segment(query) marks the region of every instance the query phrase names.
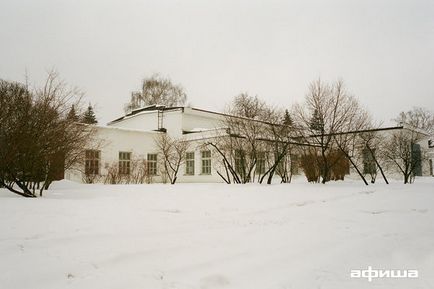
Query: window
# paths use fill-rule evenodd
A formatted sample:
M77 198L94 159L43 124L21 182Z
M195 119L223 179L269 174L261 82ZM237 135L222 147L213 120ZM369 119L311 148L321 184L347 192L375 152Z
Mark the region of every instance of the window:
M85 174L88 175L98 175L99 173L100 159L100 151L96 150L86 150L85 153Z
M210 175L211 173L211 151L207 150L208 151L203 151L201 152L202 160L202 174L206 174Z
M433 164L433 160L431 159L429 160L430 174L432 176L434 176Z
M119 173L127 175L130 174L131 158L131 152L119 152Z
M195 153L193 152L187 152L186 155L186 167L185 174L188 175L194 175L195 173L194 167L195 165Z
M375 149L372 150L372 154L371 151L368 149L364 149L362 153L363 155L363 173L365 174L369 174L373 175L376 174L377 170L377 169L373 154L375 154Z
M147 154L147 158L148 172L149 175L157 175L157 154Z
M243 150L235 150L235 156L234 154L235 164L235 170L237 174L242 174L243 176L245 169L245 154Z
M422 156L421 145L419 144L412 144L411 149L412 147L411 154L411 164L414 168L413 172L414 176L422 176Z
M257 153L256 168L256 173L260 174L261 175L265 173L265 154L266 156L265 152L259 152Z

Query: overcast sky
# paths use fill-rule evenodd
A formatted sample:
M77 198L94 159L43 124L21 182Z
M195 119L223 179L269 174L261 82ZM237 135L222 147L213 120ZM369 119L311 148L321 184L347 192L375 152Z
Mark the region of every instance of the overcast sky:
M131 91L138 90L142 79L157 72L184 86L192 106L220 111L235 94L245 92L259 96L271 104L287 107L303 99L310 81L319 78L330 81L342 78L351 92L373 113L374 117L387 123L400 111L416 106L434 109L434 0L397 0L351 1L347 0L289 1L203 1L157 1L27 0L0 0L0 79L23 81L26 69L33 82L40 83L49 69L55 68L68 83L78 86L85 91L87 100L97 105L97 116L102 124L123 114L123 106L129 99Z

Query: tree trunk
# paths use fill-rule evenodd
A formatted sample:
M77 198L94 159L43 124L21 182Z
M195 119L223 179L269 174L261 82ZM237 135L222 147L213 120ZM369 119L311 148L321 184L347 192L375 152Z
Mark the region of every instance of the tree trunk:
M217 174L227 183L225 184L230 184L230 181L227 179L217 170Z
M381 166L378 161L369 145L367 145L367 147L371 154L375 162L378 167L383 178L386 184L390 184L389 183Z
M267 174L271 174L271 178L270 180L270 176L267 181L267 184L271 184L271 180L277 167L281 160L285 157L287 153L286 151L288 147L288 145L286 145L283 149L281 154L279 154L279 156L275 162L264 174L261 178L259 182L261 185L264 179Z
M351 158L351 157L348 156L348 158L351 163L356 170L359 175L365 184L366 185L368 186L368 183L365 178L356 165Z
M404 174L404 184L407 184L408 182L409 176L406 174Z
M13 185L11 186L2 181L0 181L0 184L4 187L10 191L23 197L30 198L35 198L36 196L31 193L28 189L24 190L22 187L22 184L17 184L19 183L15 182L23 191L23 192L18 191L13 188Z
M327 157L325 154L325 150L322 149L321 152L323 162L322 165L322 169L320 166L321 171L321 175L322 179L321 183L324 184L329 180L328 178L329 170L328 166Z
M209 141L208 145L210 145L215 148L217 152L221 155L223 159L226 163L228 167L227 167L229 171L232 175L233 179L235 183L241 183L241 181L239 177L234 169L230 164L226 157L223 153L217 146L217 145L214 144L210 142Z
M360 177L367 186L369 185L365 178L358 168L356 164L354 163L352 159L346 151L344 150L339 146L338 146L342 153L344 153L344 154L351 163L356 170Z
M276 170L278 162L275 167L274 165L274 168L270 171L269 176L267 180L267 184L271 184L272 183L272 179L274 175L275 170Z

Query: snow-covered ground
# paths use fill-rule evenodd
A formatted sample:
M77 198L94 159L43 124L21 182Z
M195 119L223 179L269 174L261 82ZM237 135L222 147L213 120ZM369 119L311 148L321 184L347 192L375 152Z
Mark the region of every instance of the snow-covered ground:
M270 185L181 184L173 185L81 185L63 181L55 184L45 197L36 199L25 199L0 189L0 289L74 288L91 289L128 288L244 288L248 289L359 288L434 288L434 178L424 178L411 185L396 183L365 186L359 182L341 182L324 185L306 183L302 181L287 185ZM350 269L366 269L368 266L385 269L419 269L419 278L413 279L351 279Z

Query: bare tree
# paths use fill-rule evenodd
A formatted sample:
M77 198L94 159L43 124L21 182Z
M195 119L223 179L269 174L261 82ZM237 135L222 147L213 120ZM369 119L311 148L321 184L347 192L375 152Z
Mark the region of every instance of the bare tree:
M395 165L402 174L405 184L412 182L416 174L421 174L423 160L425 160L426 156L420 147L419 142L430 134L434 133L434 113L424 108L416 107L411 110L406 112L401 112L395 120L398 124L403 125L404 129L398 131L391 135L385 147L385 155L390 162Z
M120 184L122 180L122 176L119 172L118 162L114 162L112 163L107 165L106 168L107 173L104 176L104 184Z
M384 168L385 166L385 156L384 154L386 137L374 129L366 131L359 134L359 140L360 144L358 154L362 156L363 162L363 173L371 176L371 183L375 183L376 177L379 170L382 177L386 184L389 184L388 180L386 176Z
M209 146L220 156L220 166L217 172L226 183L245 183L257 181L262 184L266 179L266 184L271 184L273 178L276 173L281 177L281 182L289 182L291 178L292 167L290 167L290 160L289 156L291 152L293 143L292 139L294 129L292 119L288 111L283 110L271 107L257 97L249 96L246 92L236 96L226 109L226 114L221 123L221 126L227 129L224 134L205 143Z
M69 88L64 82L59 80L56 73L50 72L43 87L30 90L28 86L18 83L0 81L0 101L2 109L0 111L0 184L13 192L25 197L35 197L37 189L41 197L43 190L47 189L53 180L63 177L63 171L80 161L84 155L84 147L92 139L93 131L88 126L77 124L74 119L67 117L73 103L78 109L82 95L76 88Z
M119 169L119 164L117 161L107 165L106 169L107 173L102 176L105 184L135 184L152 183L152 177L149 173L147 161L143 158L136 158L131 160L128 173L122 173Z
M423 138L427 135L413 129L402 129L391 134L387 142L385 148L385 155L388 159L398 170L403 176L404 185L405 184L413 182L414 176L418 173L417 170L421 170L422 161L426 158L418 143Z
M288 111L284 111L277 109L268 108L267 113L269 122L265 124L264 137L263 141L265 142L267 149L271 154L268 158L268 168L259 179L260 184L264 181L265 177L267 177L267 184L271 184L274 174L277 173L281 178L281 182L289 182L290 178L289 173L291 173L292 169L289 156L292 149L292 138L294 135L294 127Z
M337 164L340 160L339 154L334 153L337 149L350 161L364 182L367 183L351 156L350 150L354 150L354 145L355 135L346 133L363 127L363 119L364 113L356 99L348 93L342 81L338 81L332 84L327 84L319 80L311 83L303 105L296 105L294 111L295 121L301 126L302 138L305 142L318 145L318 151L311 152L313 156L317 155L316 161L321 178L321 182L325 183L330 180L333 166Z
M175 139L171 137L164 133L159 135L155 140L158 149L161 156L163 172L168 178L171 184L175 184L177 179L177 175L179 171L181 165L185 162L186 154L188 147L188 142L182 139Z
M358 101L354 98L348 98L346 103L347 109L343 113L341 131L334 134L333 137L338 148L341 152L351 164L365 184L368 185L363 173L359 167L358 156L359 135L361 131L367 130L370 126L370 117L366 110L360 107Z
M221 126L227 128L227 135L220 137L206 143L213 148L221 158L221 164L225 171L221 173L218 169L217 172L227 183L235 182L236 183L244 183L253 182L255 178L255 168L257 168L258 156L264 157L265 151L264 141L260 139L265 135L266 123L264 120L269 116L266 104L257 97L249 96L246 92L236 96L231 103L227 106L226 115L222 121Z
M216 173L228 184L233 183L241 183L240 177L237 174L233 160L233 148L229 129L227 129L225 133L222 133L215 138L204 142L203 146L211 148L220 158L218 162L221 165L219 166L224 168L224 172L221 172L217 165Z
M150 77L143 80L142 85L142 90L139 92L133 92L131 98L130 102L127 104L125 109L128 111L139 108L144 106L157 104L164 105L170 107L176 106L180 106L184 105L187 99L187 95L181 85L172 83L172 81L168 78L164 78L157 74L155 74Z
M397 118L394 119L398 123L410 125L410 126L424 131L429 134L434 134L434 112L429 110L425 108L418 107L414 107L413 109L406 112L401 112Z

